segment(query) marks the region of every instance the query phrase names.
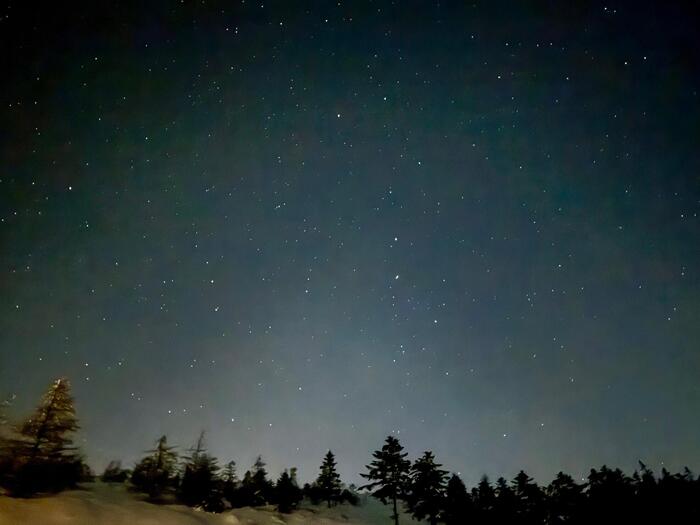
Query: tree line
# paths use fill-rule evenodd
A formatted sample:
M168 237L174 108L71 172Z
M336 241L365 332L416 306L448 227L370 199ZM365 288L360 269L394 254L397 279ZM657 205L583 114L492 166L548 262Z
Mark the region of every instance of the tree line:
M642 462L631 476L618 469L605 466L591 470L586 480L579 482L561 471L547 486L540 486L522 470L510 481L500 476L494 483L485 476L469 490L458 475L443 469L430 450L411 462L396 436L388 436L383 446L374 453L362 476L367 482L362 487L346 486L340 479L334 454L330 450L323 458L316 481L299 486L295 468L285 469L275 482L269 479L265 464L260 456L239 480L234 460L222 466L207 450L203 432L195 443L181 456L163 435L132 469L123 469L119 461L112 461L101 476L102 481L125 483L153 501L175 501L211 512L220 512L233 507L273 505L281 512L293 512L304 498L315 504L331 506L344 503L358 504L358 491L367 491L390 508L393 522L398 525L401 510L432 525L497 524L532 525L536 524L645 523L677 523L700 518L700 479L689 470L673 474L664 469L658 477ZM24 497L63 490L94 478L78 449L73 445L72 436L79 428L68 381L59 378L50 387L33 414L9 430L0 403L0 485L8 495Z

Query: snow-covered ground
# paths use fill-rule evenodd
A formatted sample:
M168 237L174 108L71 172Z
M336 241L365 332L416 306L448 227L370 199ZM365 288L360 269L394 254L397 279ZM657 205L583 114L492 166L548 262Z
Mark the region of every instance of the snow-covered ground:
M304 505L294 513L285 515L275 512L273 508L242 508L220 514L209 514L178 505L155 505L144 501L137 495L129 493L124 486L96 483L85 485L84 490L71 491L52 496L30 499L18 499L0 496L0 525L272 525L277 524L304 525L391 525L390 508L369 497L359 506L342 505L328 509L324 506ZM403 515L400 522L413 525L418 523Z

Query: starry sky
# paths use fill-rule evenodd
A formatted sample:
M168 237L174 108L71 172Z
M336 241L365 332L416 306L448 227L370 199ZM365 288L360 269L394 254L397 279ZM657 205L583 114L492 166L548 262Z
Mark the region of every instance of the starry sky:
M471 484L483 474L512 476L521 468L545 483L560 469L579 476L604 463L631 470L639 458L654 468L700 468L700 193L699 20L689 3L614 2L200 1L72 3L70 8L11 1L0 8L2 90L0 102L0 395L16 395L12 415L26 415L53 378L64 375L72 380L81 427L79 443L96 470L115 457L130 465L163 433L184 451L204 428L212 453L245 469L262 453L272 474L297 465L303 480L314 478L325 450L335 450L343 478L353 482L388 433L396 433L413 457L427 448Z

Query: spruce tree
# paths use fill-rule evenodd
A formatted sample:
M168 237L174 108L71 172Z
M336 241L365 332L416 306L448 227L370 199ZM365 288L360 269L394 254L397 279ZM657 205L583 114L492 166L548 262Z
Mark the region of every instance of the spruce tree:
M112 460L105 469L101 477L102 482L115 483L123 483L129 476L129 471L122 468L120 460Z
M342 491L340 477L336 470L335 455L329 450L325 456L322 464L320 468L320 473L316 481L319 495L322 500L327 502L327 506L330 508L332 504L337 503L340 499Z
M518 499L514 491L504 477L500 477L496 480L495 487L495 495L496 497L494 511L494 519L499 523L510 523L515 522L518 508Z
M416 460L411 468L409 489L406 498L407 507L415 518L419 520L427 519L431 525L436 525L444 502L444 495L447 472L439 468L443 465L435 463L433 452L426 451L423 456Z
M478 522L488 522L492 520L496 503L496 497L494 489L490 482L488 477L484 475L476 487L472 489L472 499L475 505L475 510Z
M391 501L393 510L392 517L395 525L399 525L398 500L404 498L409 481L409 471L411 464L406 458L407 454L403 452L403 448L397 438L388 435L382 449L373 453L374 460L366 467L368 472L360 475L371 482L361 487L372 491L372 495L385 504Z
M222 474L223 484L222 490L223 492L223 496L234 508L237 498L237 493L238 481L235 461L231 460L225 466Z
M275 486L275 495L277 503L277 511L284 513L289 513L297 507L302 498L302 491L298 486L296 480L296 473L294 469L291 475L285 468Z
M267 478L267 473L264 462L260 456L258 456L251 470L246 472L243 479L239 493L242 505L258 506L270 501L273 494L273 485Z
M64 456L73 456L75 449L72 445L72 434L79 429L74 406L74 402L70 392L70 383L64 377L55 381L45 394L41 403L37 408L32 416L21 425L19 429L20 439L17 443L17 450L28 456L30 460L38 458L46 459Z
M29 418L17 428L16 436L9 440L7 446L11 459L10 471L7 482L15 493L25 495L47 491L59 491L77 484L85 470L82 460L73 444L72 436L79 428L68 380L61 378L55 381L44 395L40 404Z
M204 442L204 432L201 432L196 444L190 450L190 455L184 457L184 468L178 496L183 503L189 506L201 506L207 510L218 510L219 506L216 502L221 500L217 473L219 469L216 459L207 453Z
M512 486L517 500L516 507L516 512L519 517L519 522L526 524L542 523L545 518L546 513L544 507L544 494L538 485L525 472L521 470L513 481Z
M575 482L571 476L560 471L555 478L549 485L546 490L548 501L548 523L554 525L579 523L579 515L585 502L584 486Z
M453 474L448 481L446 487L443 511L441 519L447 525L462 525L468 522L470 517L471 499L462 480L457 474Z
M173 447L167 445L167 437L164 435L157 440L155 449L148 451L149 455L142 459L135 467L132 474L131 481L135 488L140 491L146 493L152 498L156 498L162 495L166 488L172 485L176 467L177 455Z

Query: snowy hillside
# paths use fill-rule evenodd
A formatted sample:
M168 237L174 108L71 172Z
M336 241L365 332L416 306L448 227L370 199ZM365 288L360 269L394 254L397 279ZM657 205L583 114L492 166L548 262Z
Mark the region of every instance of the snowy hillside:
M0 496L0 525L225 525L269 525L278 524L301 525L333 525L338 524L361 525L391 525L390 509L370 497L359 507L344 505L328 509L323 506L303 505L301 509L291 514L282 515L269 508L243 508L220 514L208 514L178 505L156 505L143 501L136 495L129 493L122 485L86 484L84 490L70 491L54 496L29 499L18 499ZM406 524L418 524L406 516L402 516L401 521Z

